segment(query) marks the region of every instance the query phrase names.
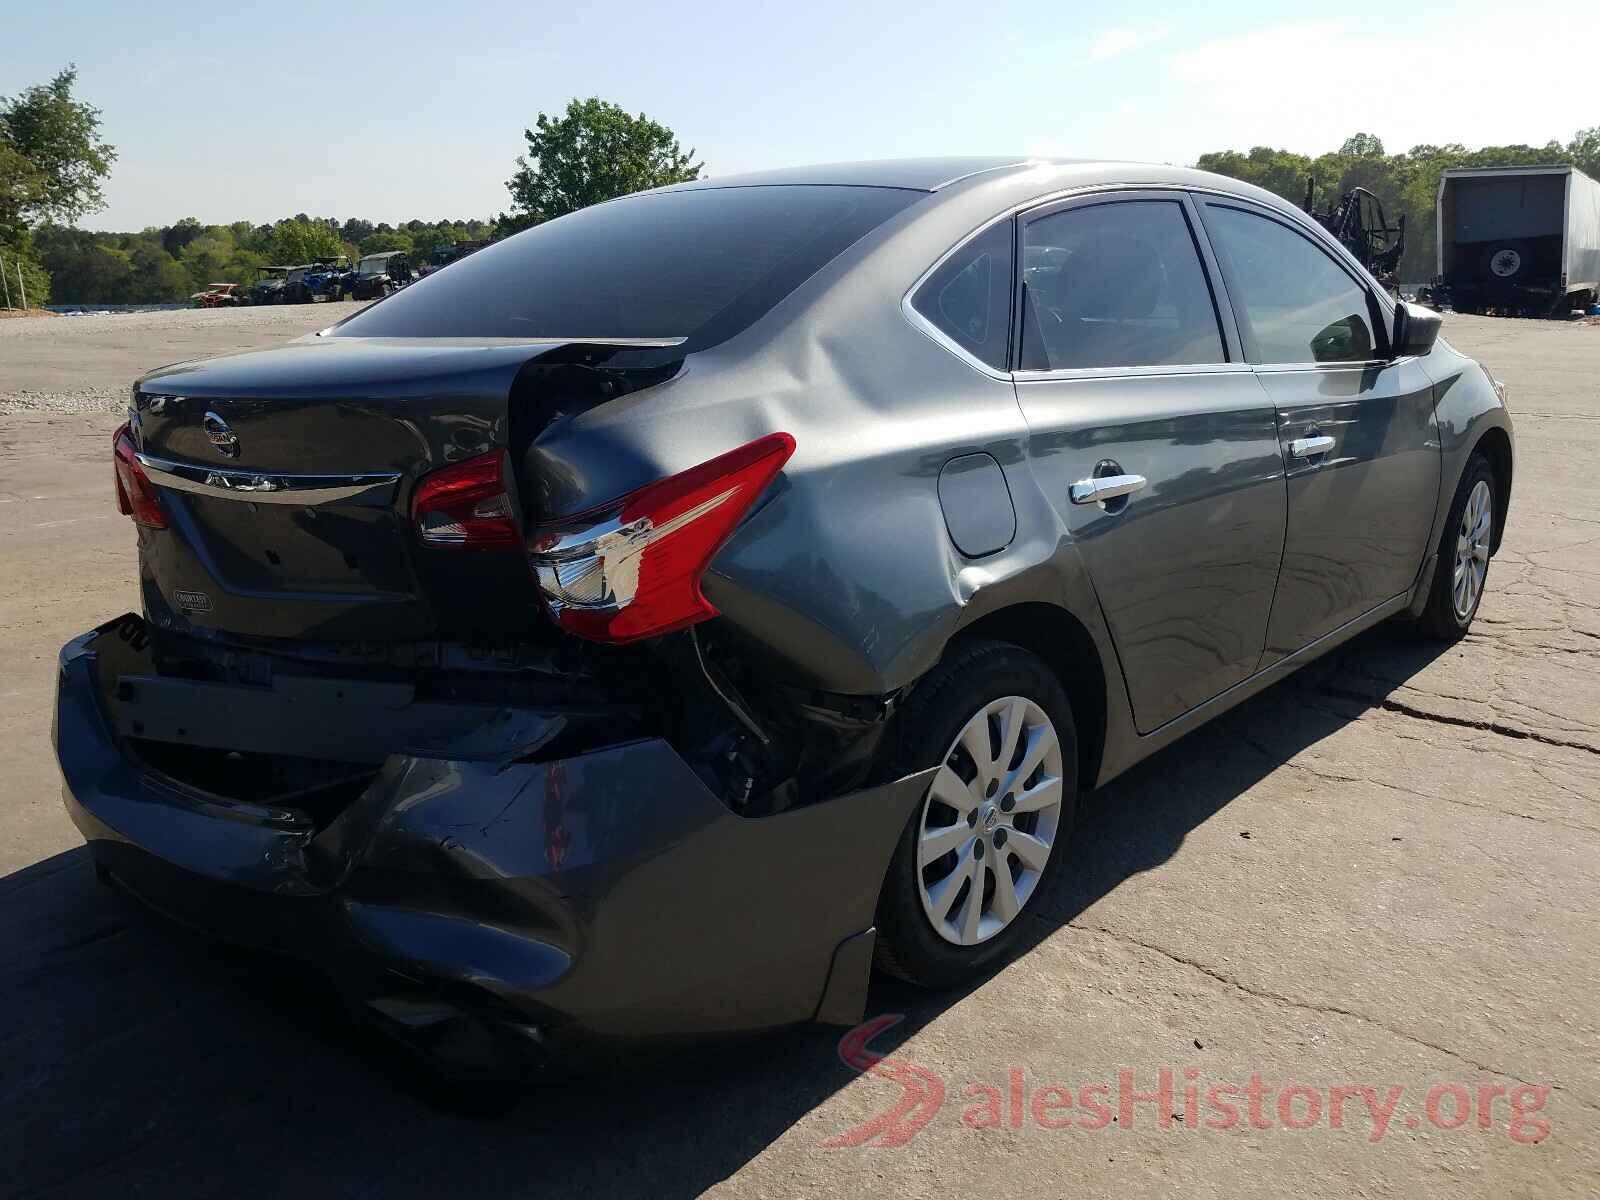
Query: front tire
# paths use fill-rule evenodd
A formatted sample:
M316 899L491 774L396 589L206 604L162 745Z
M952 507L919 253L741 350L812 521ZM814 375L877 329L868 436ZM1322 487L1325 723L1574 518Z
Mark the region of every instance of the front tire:
M1075 728L1066 694L1052 669L1036 655L1003 642L974 640L959 644L920 682L896 718L893 771L896 776L941 766L928 792L914 810L896 848L879 901L877 963L886 972L922 986L944 989L972 979L1011 956L1025 941L1028 924L1022 915L1048 908L1062 877L1061 863L1075 812L1077 765Z
M1470 460L1454 497L1439 549L1428 601L1416 625L1419 632L1436 639L1452 641L1462 638L1468 631L1482 600L1496 524L1496 480L1488 457L1476 452Z

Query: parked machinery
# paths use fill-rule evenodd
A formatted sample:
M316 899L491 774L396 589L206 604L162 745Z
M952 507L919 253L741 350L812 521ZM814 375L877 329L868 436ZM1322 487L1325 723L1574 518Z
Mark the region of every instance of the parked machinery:
M282 303L312 303L323 300L338 300L346 289L349 272L349 259L340 255L316 260L309 264L289 268L279 298Z
M256 277L249 286L242 304L258 305L279 303L286 278L292 268L274 265L256 267Z
M358 300L378 299L411 282L415 277L406 251L390 251L363 256L357 264L350 286L351 298Z
M1406 217L1402 213L1392 225L1388 222L1381 200L1370 190L1357 186L1344 193L1324 211L1317 212L1314 202L1315 180L1308 177L1304 209L1348 249L1353 256L1392 294L1398 294L1397 270L1406 246Z
M229 282L215 282L207 285L205 289L189 296L193 306L202 308L235 307L247 302L237 283Z
M1437 206L1437 290L1460 312L1495 312L1519 315L1566 316L1574 308L1586 308L1600 300L1600 184L1570 165L1542 167L1464 168L1447 170L1441 178Z
M316 259L304 279L305 290L310 300L338 301L350 289L351 265L347 256L339 255Z
M465 240L457 242L435 246L425 261L420 265L419 274L425 276L461 258L465 257L490 244L488 240Z

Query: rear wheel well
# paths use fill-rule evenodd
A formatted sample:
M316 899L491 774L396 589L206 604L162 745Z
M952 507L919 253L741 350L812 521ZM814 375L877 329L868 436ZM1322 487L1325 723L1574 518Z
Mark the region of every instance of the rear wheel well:
M1508 511L1511 491L1513 463L1510 439L1503 429L1497 427L1486 430L1474 448L1475 453L1482 452L1488 460L1494 473L1496 494L1495 500L1496 522L1493 539L1492 551L1498 551Z
M1098 652L1088 630L1067 610L1050 604L1033 602L1015 605L990 613L960 630L953 641L978 637L1009 643L1038 655L1053 669L1067 694L1077 734L1079 757L1078 771L1080 791L1092 789L1099 773L1106 731L1105 675Z

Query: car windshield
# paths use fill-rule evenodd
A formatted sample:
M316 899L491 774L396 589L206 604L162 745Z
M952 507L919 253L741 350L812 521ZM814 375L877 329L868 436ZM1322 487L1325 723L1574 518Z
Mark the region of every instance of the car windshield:
M917 199L922 193L900 189L822 184L699 189L639 195L597 205L546 223L464 257L337 326L334 337L687 338L691 350L715 344L746 328L852 243Z

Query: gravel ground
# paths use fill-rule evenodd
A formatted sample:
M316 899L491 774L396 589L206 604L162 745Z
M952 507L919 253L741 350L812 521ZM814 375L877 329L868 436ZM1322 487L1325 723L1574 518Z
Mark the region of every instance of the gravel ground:
M891 1196L1596 1197L1600 1180L1600 516L1600 327L1447 316L1446 335L1509 382L1519 458L1510 520L1472 636L1452 647L1419 644L1391 625L1365 635L1178 743L1082 803L1062 907L1033 916L1034 949L970 992L929 996L878 983L868 1013L906 1015L872 1043L942 1088L927 1125L899 1144L848 1137L909 1093L883 1074L860 1075L839 1060L836 1031L806 1030L736 1045L706 1044L688 1058L536 1093L500 1123L471 1122L423 1108L318 992L252 957L223 952L142 914L98 885L66 814L48 741L57 648L68 638L137 604L132 529L113 509L107 442L116 414L21 410L0 420L0 998L0 1154L13 1196L584 1196ZM51 374L88 362L93 386L119 389L153 363L258 344L319 327L330 313L295 309L38 322L0 332L2 386L69 396ZM1281 1097L1219 1129L1205 1092L1256 1077ZM1073 1089L1073 1128L1049 1129L1031 1097L1053 1084ZM1293 1129L1280 1100L1295 1085L1318 1093L1321 1120ZM1381 1131L1354 1091L1334 1124L1332 1090L1365 1087L1394 1109ZM1123 1070L1140 1099L1127 1122L1118 1112ZM1083 1090L1098 1087L1111 1108L1096 1128ZM1199 1122L1185 1124L1188 1086L1200 1088ZM1310 1092L1300 1092L1289 1117L1306 1120ZM1463 1095L1474 1112L1452 1128ZM1164 1068L1174 1094L1156 1102Z
M28 412L51 413L120 413L126 406L130 383L139 375L165 363L263 347L326 327L365 306L360 302L230 309L192 309L0 322L0 415Z

